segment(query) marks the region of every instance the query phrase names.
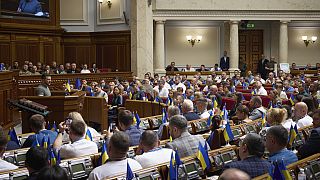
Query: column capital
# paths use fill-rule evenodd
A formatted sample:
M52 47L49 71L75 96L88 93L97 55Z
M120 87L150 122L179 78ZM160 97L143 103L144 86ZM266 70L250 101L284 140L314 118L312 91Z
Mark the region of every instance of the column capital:
M155 20L155 23L158 24L165 24L165 20Z
M287 24L292 21L288 20L280 20L280 24Z
M238 23L242 20L231 20L230 19L229 24L240 24Z

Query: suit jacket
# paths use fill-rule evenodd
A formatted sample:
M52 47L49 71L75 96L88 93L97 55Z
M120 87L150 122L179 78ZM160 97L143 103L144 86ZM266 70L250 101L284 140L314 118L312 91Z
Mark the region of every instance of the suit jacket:
M320 153L320 147L319 149L320 139L320 127L319 127L312 130L309 138L303 146L299 148L298 152L300 160L301 159L302 159L317 153Z
M189 121L200 119L200 117L197 113L193 112L189 112L182 115Z
M260 73L262 78L265 79L266 79L267 70L265 68L270 61L267 59L263 60L265 61L263 63L262 60L263 59L259 60L258 67L258 73Z
M252 178L268 173L268 171L271 165L271 163L256 156L252 156L240 161L237 161L226 164L224 168L226 169L230 168L234 168L239 169L247 173Z
M228 70L230 67L230 62L229 57L226 57L226 61L223 56L222 58L221 56L220 61L220 68L223 70Z

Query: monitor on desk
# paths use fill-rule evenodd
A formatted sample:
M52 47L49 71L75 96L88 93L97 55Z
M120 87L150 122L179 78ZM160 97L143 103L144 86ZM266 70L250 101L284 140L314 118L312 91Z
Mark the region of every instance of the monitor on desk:
M30 19L47 20L49 19L50 5L49 0L0 0L0 2L1 18L20 19Z

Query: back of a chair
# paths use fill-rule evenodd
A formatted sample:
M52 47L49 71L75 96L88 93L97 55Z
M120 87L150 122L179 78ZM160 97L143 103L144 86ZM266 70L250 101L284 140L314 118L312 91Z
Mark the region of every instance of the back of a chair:
M162 131L162 137L161 135L160 140L166 140L170 138L169 127L168 125L164 125Z
M232 98L230 98L222 97L222 104L226 104L226 109L228 110L232 110L236 105L236 100Z

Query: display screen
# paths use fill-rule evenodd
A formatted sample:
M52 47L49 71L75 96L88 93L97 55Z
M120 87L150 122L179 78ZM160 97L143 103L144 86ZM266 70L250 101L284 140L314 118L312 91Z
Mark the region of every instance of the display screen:
M231 156L228 154L223 154L222 157L224 162L229 161L231 160Z
M17 157L17 162L20 162L25 161L26 157L26 154L18 154Z
M78 172L85 171L85 169L82 163L80 164L76 164L71 166L72 170L73 173Z
M313 166L312 164L312 169L314 173L318 173L320 170L319 164L314 164Z
M254 131L254 127L252 126L247 126L247 128L249 132L253 132Z
M152 180L152 177L150 176L145 176L147 177L138 178L141 180Z
M48 19L49 17L49 0L0 0L1 4L1 13L2 17L15 18L28 18Z
M232 130L233 135L235 136L239 136L239 131L237 129L233 129L235 130Z
M194 163L189 164L185 165L187 173L188 173L192 172L197 171L196 166Z
M28 175L21 175L23 176L13 177L13 180L24 180L28 179Z

